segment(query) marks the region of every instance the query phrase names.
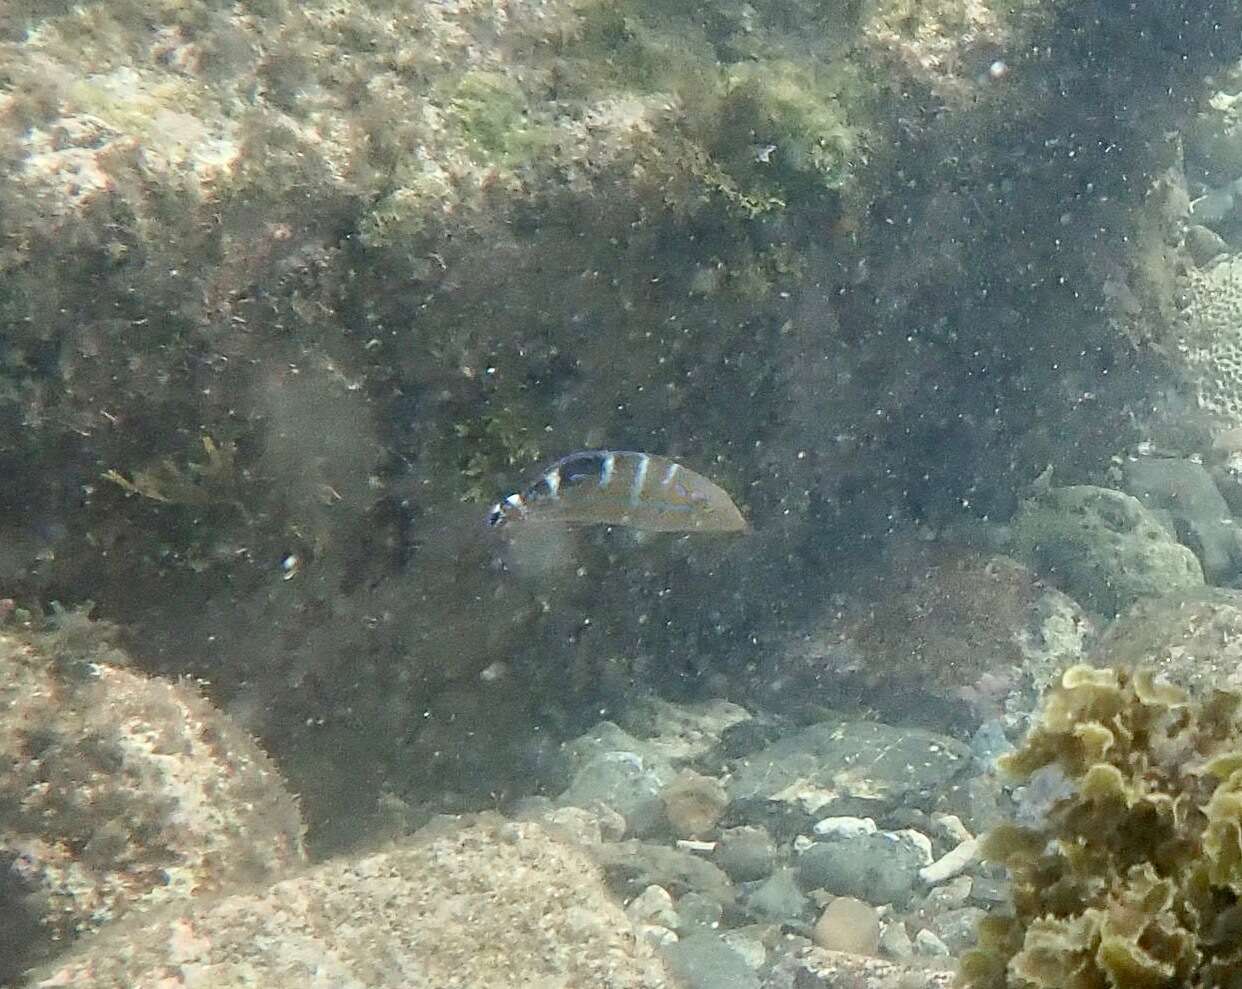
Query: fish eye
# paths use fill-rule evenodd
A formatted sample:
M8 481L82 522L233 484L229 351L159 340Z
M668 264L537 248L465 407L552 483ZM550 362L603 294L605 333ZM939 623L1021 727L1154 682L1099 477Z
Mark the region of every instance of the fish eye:
M500 527L505 521L506 516L502 508L497 504L489 513L487 519L487 524L491 527Z

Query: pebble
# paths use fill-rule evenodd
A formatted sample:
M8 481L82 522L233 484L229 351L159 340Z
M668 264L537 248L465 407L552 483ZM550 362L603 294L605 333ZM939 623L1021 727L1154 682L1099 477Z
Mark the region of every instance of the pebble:
M713 830L728 806L728 795L723 785L716 779L686 770L673 780L660 794L666 816L673 831L678 837L687 839L701 836Z
M675 927L678 919L671 894L661 886L652 884L648 886L625 907L626 916L633 924L656 924L666 927Z
M761 827L738 827L722 832L713 860L734 882L748 882L762 880L771 874L774 866L776 852L774 844L767 830Z
M879 920L875 908L863 901L852 897L838 897L829 903L814 926L812 938L817 946L828 950L841 951L859 955L875 955L879 945L881 932Z
M880 948L886 956L898 960L907 960L913 957L914 951L913 944L903 922L895 921L886 925L880 938Z
M746 902L747 909L754 917L779 923L789 923L798 922L807 908L808 902L794 878L793 870L786 868L775 872L752 891Z
M948 957L950 953L949 949L942 939L929 929L924 928L918 931L914 939L914 947L917 954L929 957Z
M934 913L963 906L971 896L974 882L971 876L958 876L944 884L931 889L925 899L925 908Z

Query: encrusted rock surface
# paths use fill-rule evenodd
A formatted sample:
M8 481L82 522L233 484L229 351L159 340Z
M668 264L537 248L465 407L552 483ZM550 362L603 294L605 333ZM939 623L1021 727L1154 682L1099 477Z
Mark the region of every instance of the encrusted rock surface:
M1213 587L1172 594L1141 602L1114 622L1090 654L1090 662L1095 665L1125 668L1147 668L1203 699L1219 688L1242 692L1242 591Z
M1179 344L1200 405L1217 419L1222 430L1242 425L1242 257L1231 254L1202 269L1192 269L1187 273L1183 293Z
M207 985L217 989L257 985L276 989L462 989L549 986L600 989L660 989L672 985L649 945L636 940L620 907L606 894L597 871L578 851L556 841L535 824L479 823L454 832L411 842L357 859L333 861L263 890L240 892L181 912L171 911L118 926L82 945L81 950L31 978L35 987L89 986L93 989L167 989Z
M285 788L275 766L247 735L205 701L191 685L146 677L114 664L124 656L101 640L99 630L77 614L66 614L55 632L41 635L0 632L0 848L0 866L8 871L0 889L4 934L0 939L0 977L137 908L148 908L218 891L232 884L268 882L302 863L302 824L296 800Z

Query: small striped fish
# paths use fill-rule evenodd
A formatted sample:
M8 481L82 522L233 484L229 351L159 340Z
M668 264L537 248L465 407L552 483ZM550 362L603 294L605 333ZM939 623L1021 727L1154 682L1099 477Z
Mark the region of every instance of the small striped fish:
M573 453L548 466L537 480L520 493L511 494L492 508L487 523L494 528L516 520L623 525L650 531L746 531L750 527L728 494L706 477L667 458L638 452L597 450Z

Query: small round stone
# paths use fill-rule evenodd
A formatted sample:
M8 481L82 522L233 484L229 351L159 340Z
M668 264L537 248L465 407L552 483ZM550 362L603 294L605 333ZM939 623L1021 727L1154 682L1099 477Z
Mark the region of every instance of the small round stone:
M666 816L673 831L678 837L687 838L699 837L712 831L721 817L728 804L728 796L722 784L716 779L691 772L684 772L669 784L661 794Z
M846 952L859 955L874 955L878 948L880 937L880 925L875 909L869 904L852 897L838 897L827 905L814 927L813 940L820 947L830 950Z

